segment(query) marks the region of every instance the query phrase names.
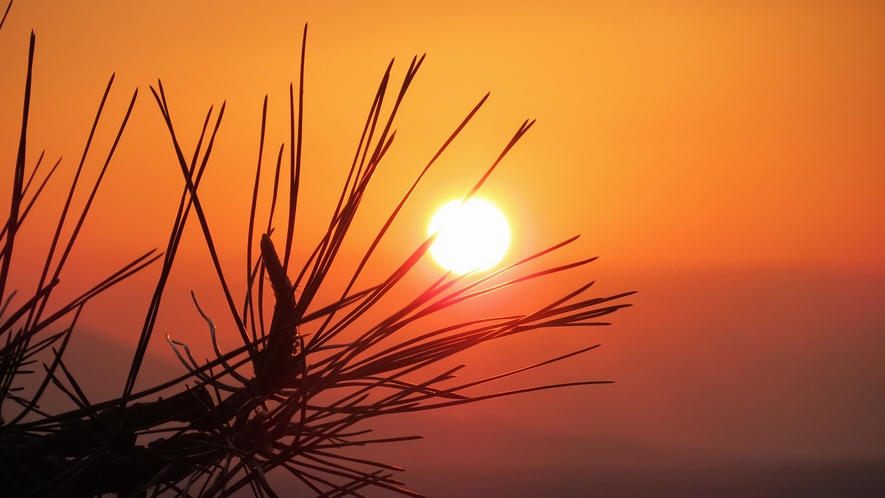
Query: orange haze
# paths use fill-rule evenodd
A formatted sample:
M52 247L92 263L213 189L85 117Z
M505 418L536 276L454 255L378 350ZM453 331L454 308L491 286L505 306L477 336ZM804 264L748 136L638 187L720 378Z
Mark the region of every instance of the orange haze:
M362 283L381 277L420 243L433 208L467 191L527 117L539 120L480 191L507 213L513 235L507 262L578 233L583 237L556 260L600 255L579 278L545 282L537 294L560 295L581 281L597 279L600 294L638 289L633 308L612 315L613 326L581 334L559 333L485 347L464 358L476 375L539 361L581 345L602 342L600 350L512 385L591 379L616 379L615 385L531 395L405 419L389 431L426 434L428 440L383 449L389 460L408 467L403 479L418 491L437 496L584 496L591 490L641 488L630 475L669 483L678 497L691 495L661 473L674 468L700 483L736 482L757 482L771 465L817 466L868 465L885 475L885 202L885 3L871 1L693 2L322 2L96 1L88 2L16 1L0 34L0 156L3 162L0 204L6 205L18 137L29 31L37 35L28 165L45 149L48 161L63 156L62 171L24 229L33 250L16 252L17 263L33 270L42 261L45 239L80 155L104 86L114 71L117 78L86 170L94 178L135 87L140 98L63 280L73 294L147 249L165 245L183 180L149 85L161 78L187 155L191 152L207 109L227 101L226 116L201 190L227 273L241 290L246 269L244 246L263 98L269 96L266 172L288 134L288 84L296 79L302 25L309 22L305 92L304 171L296 256L304 260L331 213L378 81L392 56L398 82L413 55L428 54L398 118L398 132L343 255L347 262L359 253L420 169L487 90L492 97L416 193ZM166 332L209 354L207 335L187 293L192 288L216 317L227 313L195 223L189 226L150 351L157 361L174 359L161 338ZM149 270L88 307L81 326L126 351L135 344L156 273ZM417 269L416 286L439 274L428 261ZM829 473L809 470L789 486L817 478L825 489ZM128 352L110 360L126 365ZM527 308L540 301L523 295ZM226 348L238 341L231 330Z

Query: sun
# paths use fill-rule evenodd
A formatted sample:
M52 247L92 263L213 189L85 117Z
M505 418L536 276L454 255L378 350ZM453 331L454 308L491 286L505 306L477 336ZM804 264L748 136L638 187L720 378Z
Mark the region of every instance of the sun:
M440 266L457 274L463 274L471 271L491 269L502 259L508 249L510 241L510 231L508 223L502 212L489 202L474 197L462 203L459 199L447 203L437 210L428 227L428 236L439 231L436 239L429 249L430 253Z

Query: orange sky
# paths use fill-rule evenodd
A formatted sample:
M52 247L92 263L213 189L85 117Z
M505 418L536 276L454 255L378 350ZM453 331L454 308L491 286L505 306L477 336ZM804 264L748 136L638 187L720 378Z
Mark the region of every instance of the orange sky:
M415 453L414 480L426 492L471 493L442 482L434 468L466 473L468 466L489 464L489 476L533 465L512 455L531 450L541 467L574 469L574 476L603 462L626 466L711 456L728 461L885 458L881 393L885 387L885 96L885 7L879 2L544 2L382 2L216 2L79 2L17 1L0 35L0 157L10 165L15 157L29 30L37 31L37 44L29 165L44 147L50 160L64 156L62 178L70 179L107 78L116 70L116 83L90 165L93 176L135 87L140 98L65 282L77 289L144 250L164 245L182 183L165 129L147 86L161 77L186 149L191 149L208 106L227 100L226 117L202 192L229 273L240 274L263 96L269 94L268 157L287 138L287 85L294 80L302 25L310 22L305 93L304 187L299 235L312 241L330 213L378 81L390 57L397 57L396 80L414 54L428 54L398 119L396 141L380 172L348 254L354 255L435 150L487 90L492 98L427 179L383 248L373 275L381 275L419 243L434 208L468 189L526 117L539 121L480 191L509 215L514 236L510 260L577 233L583 238L560 257L601 256L579 279L599 279L602 293L638 289L634 308L614 315L615 327L581 338L541 339L502 351L483 350L470 359L495 366L534 361L588 340L604 343L600 351L543 375L541 379L610 378L619 383L597 390L546 394L552 412L534 414L530 397L419 418L414 430L435 433L421 448L390 449L393 460ZM206 338L185 293L194 288L218 316L225 310L195 230L183 246L168 309L157 328L197 344ZM96 303L86 326L117 342L134 344L153 276L145 276ZM59 209L49 201L34 213L31 244L38 249L39 229ZM479 446L465 464L443 440ZM563 282L542 288L542 292L564 292ZM37 252L15 256L36 265ZM3 168L2 185L8 185L12 168ZM157 357L172 354L157 343ZM535 416L551 421L539 430ZM437 271L429 263L418 277Z

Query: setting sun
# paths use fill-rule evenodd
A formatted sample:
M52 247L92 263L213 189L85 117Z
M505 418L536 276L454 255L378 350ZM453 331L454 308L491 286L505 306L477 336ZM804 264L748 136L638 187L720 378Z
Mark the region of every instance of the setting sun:
M446 203L435 213L428 227L428 236L438 231L437 239L430 248L430 253L440 266L457 274L461 274L476 270L490 269L502 259L508 248L510 241L510 230L506 219L499 209L487 201L471 198L462 204L459 199Z

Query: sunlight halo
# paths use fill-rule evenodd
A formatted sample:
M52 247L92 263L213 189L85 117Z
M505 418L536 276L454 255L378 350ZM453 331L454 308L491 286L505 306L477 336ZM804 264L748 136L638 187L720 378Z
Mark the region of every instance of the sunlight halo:
M476 270L486 270L495 266L505 255L510 243L510 229L506 219L499 209L487 201L475 198L471 198L462 204L460 200L451 201L439 208L428 225L428 236L439 231L437 238L428 250L440 266L457 274L462 274Z

